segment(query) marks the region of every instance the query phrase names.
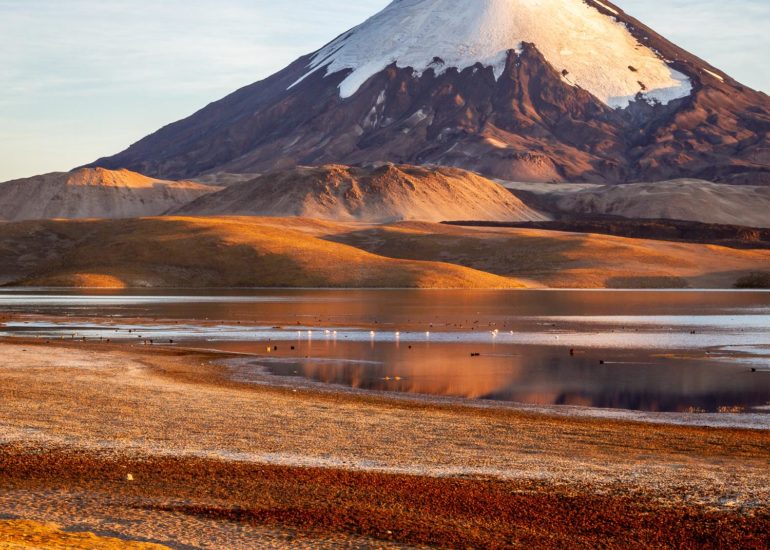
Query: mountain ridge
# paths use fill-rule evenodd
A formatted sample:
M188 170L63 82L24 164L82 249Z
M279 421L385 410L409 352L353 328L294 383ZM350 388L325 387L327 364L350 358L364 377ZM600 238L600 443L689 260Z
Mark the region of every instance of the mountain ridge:
M673 44L607 1L557 0L566 4L592 7L597 17L619 22L642 47L654 52L670 69L688 76L693 92L663 104L637 97L624 109L614 109L584 89L568 84L566 75L550 63L535 43L523 42L506 53L502 74L480 62L465 68L428 69L420 73L395 61L363 82L351 96L342 98L339 88L354 71L346 68L329 74L310 70L318 52L301 57L280 72L244 88L137 142L122 153L96 161L93 166L131 169L154 176L180 179L216 172L255 172L329 163L356 164L381 161L403 164L437 164L466 168L494 178L530 181L581 181L607 183L660 180L687 177L730 183L770 184L770 97L742 85L718 69ZM385 9L416 5L432 6L455 0L401 0Z

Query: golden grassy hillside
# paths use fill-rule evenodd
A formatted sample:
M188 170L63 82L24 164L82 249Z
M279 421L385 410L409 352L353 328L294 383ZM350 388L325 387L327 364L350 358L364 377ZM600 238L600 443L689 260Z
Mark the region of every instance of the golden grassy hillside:
M248 218L148 218L150 219L28 222L0 226L0 260L3 282L31 285L91 287L252 287L256 286L327 287L511 288L522 285L514 280L447 263L394 259L373 254L348 245L324 240L318 235L339 230L340 226L313 221Z
M299 218L198 218L168 217L125 220L46 221L0 224L0 284L88 287L404 287L431 288L513 288L517 287L640 288L727 288L751 272L770 271L770 250L740 250L711 245L677 243L588 234L509 228L469 228L414 222L385 225L331 222Z
M600 235L526 229L498 228L472 228L420 223L403 223L388 226L374 227L331 237L338 241L389 257L439 260L507 277L532 281L550 287L593 288L729 288L741 277L751 272L770 271L770 250L740 250L712 245L669 242Z

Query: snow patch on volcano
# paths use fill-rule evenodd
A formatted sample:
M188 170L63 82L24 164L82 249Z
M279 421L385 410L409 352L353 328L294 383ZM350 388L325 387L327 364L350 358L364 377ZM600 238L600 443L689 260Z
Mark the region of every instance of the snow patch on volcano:
M649 48L639 43L625 25L581 0L395 0L380 12L318 51L312 58L308 72L295 85L322 68L329 75L344 71L351 71L339 86L341 98L351 97L370 78L394 63L401 68L411 68L419 75L430 69L441 75L450 68L461 70L480 64L492 68L497 79L503 74L508 52L520 49L523 42L533 43L555 70L567 76L566 81L587 91L612 108L624 108L640 94L650 102L666 103L690 95L693 85L685 75L672 69Z

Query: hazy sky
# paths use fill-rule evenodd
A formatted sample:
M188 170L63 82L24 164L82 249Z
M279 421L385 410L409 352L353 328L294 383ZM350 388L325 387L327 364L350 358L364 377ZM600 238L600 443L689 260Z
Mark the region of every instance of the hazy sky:
M185 116L240 87L270 75L300 55L311 52L387 4L389 0L294 0L285 3L272 0L0 0L0 181L71 168L117 152L160 127ZM770 0L614 0L620 6L688 50L694 52L746 84L770 93Z

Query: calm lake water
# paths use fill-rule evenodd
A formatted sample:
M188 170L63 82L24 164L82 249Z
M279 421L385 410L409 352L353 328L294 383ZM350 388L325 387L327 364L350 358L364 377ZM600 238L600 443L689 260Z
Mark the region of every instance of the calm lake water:
M240 381L256 381L262 372L363 389L510 401L533 404L563 404L652 411L740 411L770 414L770 292L636 291L431 291L405 290L289 290L219 291L163 291L75 292L26 290L0 291L0 313L24 314L21 320L0 322L0 334L59 338L129 340L202 347L255 354L254 362L233 372Z

